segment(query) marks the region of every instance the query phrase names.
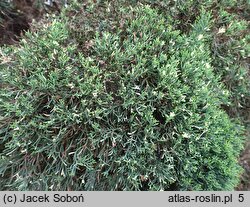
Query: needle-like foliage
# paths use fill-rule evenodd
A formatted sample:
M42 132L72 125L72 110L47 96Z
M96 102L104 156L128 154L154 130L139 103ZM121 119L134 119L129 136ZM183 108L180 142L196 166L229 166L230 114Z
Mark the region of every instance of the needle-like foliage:
M0 189L23 190L232 190L237 183L241 169L237 163L237 159L242 146L242 130L240 126L232 122L220 107L227 99L227 92L214 74L211 64L211 56L208 44L210 23L210 13L202 12L188 34L182 34L171 26L171 22L150 6L139 5L135 7L128 7L118 10L123 19L113 19L110 24L103 22L103 26L95 27L101 15L94 18L90 7L88 15L84 12L81 14L88 16L94 26L90 28L83 24L81 32L72 27L74 21L81 13L75 14L75 19L59 18L45 25L34 33L27 33L19 48L2 49L0 75Z

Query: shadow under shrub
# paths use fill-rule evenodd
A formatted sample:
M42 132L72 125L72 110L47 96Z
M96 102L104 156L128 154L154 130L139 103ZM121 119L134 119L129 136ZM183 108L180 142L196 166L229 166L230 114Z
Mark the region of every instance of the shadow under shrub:
M134 8L125 8L119 11L124 14L123 25L112 27L112 33L109 29L97 30L93 36L84 36L88 53L77 44L76 33L69 23L72 20L58 18L50 23L46 24L35 33L27 33L19 47L2 48L1 54L0 77L2 82L0 92L0 190L232 190L238 182L240 170L237 159L242 148L242 128L231 121L220 107L227 99L227 92L214 74L211 65L211 57L207 43L207 33L210 23L210 14L203 12L194 24L189 34L180 34L155 9L141 5Z

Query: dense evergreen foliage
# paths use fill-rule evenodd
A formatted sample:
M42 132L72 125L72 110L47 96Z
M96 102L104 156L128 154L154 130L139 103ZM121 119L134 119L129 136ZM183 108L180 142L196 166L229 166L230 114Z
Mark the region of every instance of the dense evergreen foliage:
M214 55L211 51L211 42L212 14L201 8L198 16L186 32L182 32L171 16L166 16L159 6L134 3L133 7L108 4L104 7L86 6L85 11L81 10L81 5L75 3L58 17L51 21L47 19L32 32L28 32L18 47L1 47L0 84L0 190L19 190L232 190L238 182L241 169L237 161L242 146L243 136L242 127L230 119L222 109L222 105L228 104L230 93L221 81L215 68L221 62L214 62Z

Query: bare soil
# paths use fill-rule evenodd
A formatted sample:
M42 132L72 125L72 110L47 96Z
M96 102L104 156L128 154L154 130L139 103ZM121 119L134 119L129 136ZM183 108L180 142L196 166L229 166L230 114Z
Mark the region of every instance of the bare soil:
M242 174L241 178L241 181L239 185L236 189L236 190L241 191L250 191L250 140L249 140L246 142L245 149L242 153L239 161L241 165L244 169L246 171Z
M6 44L6 45L17 44L19 39L25 31L29 30L32 20L41 18L44 11L39 10L33 6L34 0L14 0L16 9L20 11L16 13L14 12L0 16L3 20L3 22L0 26L0 46ZM244 172L241 177L241 181L239 185L234 189L241 191L250 191L250 132L249 137L246 143L245 148L240 157L239 161L241 165L244 169ZM249 115L249 112L246 113ZM250 117L247 119L250 120Z

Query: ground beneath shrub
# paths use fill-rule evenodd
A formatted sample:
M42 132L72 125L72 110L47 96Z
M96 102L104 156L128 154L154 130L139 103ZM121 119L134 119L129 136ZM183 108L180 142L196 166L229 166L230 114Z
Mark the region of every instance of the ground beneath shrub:
M20 16L16 16L16 14L12 14L12 16L4 17L6 21L1 25L0 26L0 36L1 34L0 42L0 46L4 44L8 45L17 43L17 42L22 34L29 29L30 24L32 18L36 18L38 20L41 16L41 11L36 10L32 7L34 2L32 1L21 0L20 2L26 2L26 3L26 4L20 4L19 10L21 10ZM248 140L246 143L245 148L240 157L239 161L241 165L244 169L245 171L241 177L241 181L239 185L235 189L235 190L242 191L250 191L250 133L249 131ZM27 3L27 2L32 2L32 3L28 4Z
M250 191L250 140L248 140L246 144L245 149L242 153L240 159L240 163L242 167L243 167L245 171L241 178L241 182L237 188L236 189L236 190L241 191Z
M12 5L8 9L0 7L0 45L9 45L18 44L19 39L24 33L30 29L31 24L33 20L38 21L42 18L45 13L56 13L60 11L61 7L57 2L58 1L53 1L53 4L45 6L41 0L39 7L36 0L13 0Z

